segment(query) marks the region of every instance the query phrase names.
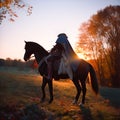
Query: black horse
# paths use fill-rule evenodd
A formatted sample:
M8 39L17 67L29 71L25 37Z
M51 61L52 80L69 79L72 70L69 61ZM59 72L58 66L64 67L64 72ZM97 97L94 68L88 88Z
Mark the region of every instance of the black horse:
M47 75L47 65L45 61L44 60L45 57L49 55L49 52L44 49L43 47L38 44L34 42L27 42L25 41L26 45L25 43L25 50L24 59L25 61L29 60L32 54L34 54L36 60L38 64L40 64L38 68L40 75L44 76L43 77L42 84L42 91L43 95L41 101L44 101L45 97L45 87L47 83L48 83L50 95L50 99L49 102L50 104L53 100L53 87L52 80L48 80L44 75ZM74 100L74 103L77 103L78 100L82 89L83 94L82 99L82 104L86 103L85 102L86 88L86 79L88 75L88 74L90 71L91 83L93 91L97 94L99 89L98 86L98 84L95 72L92 66L93 65L91 65L87 62L81 59L79 61L80 63L78 68L76 72L73 72L73 78L72 80L77 90L77 93ZM59 75L57 74L58 68L59 67L57 67L60 62L59 60L55 62L53 68L53 78L56 79L67 79L69 78L67 74L63 74Z

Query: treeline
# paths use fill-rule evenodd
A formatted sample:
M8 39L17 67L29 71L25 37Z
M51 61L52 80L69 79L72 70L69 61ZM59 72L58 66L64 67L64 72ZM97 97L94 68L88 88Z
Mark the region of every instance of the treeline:
M6 58L8 59L0 59L0 66L11 67L17 67L22 70L22 69L27 68L29 68L36 69L38 66L37 62L34 60L30 60L26 62L25 62L20 59L14 59L14 60L10 58Z
M100 84L114 87L120 87L120 6L109 6L97 12L97 14L95 14L86 22L81 25L80 30L80 34L78 44L78 48L77 46L78 51L82 52L82 50L85 54L87 58L88 56L90 59L94 59L95 65L96 63L96 68L98 75Z

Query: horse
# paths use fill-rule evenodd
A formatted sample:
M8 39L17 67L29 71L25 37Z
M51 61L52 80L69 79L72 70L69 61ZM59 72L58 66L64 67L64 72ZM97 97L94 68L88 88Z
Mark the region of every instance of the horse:
M53 99L53 79L49 80L44 76L47 75L47 64L44 59L45 57L49 55L49 52L42 47L42 46L37 43L29 41L25 42L25 48L24 59L25 61L29 60L32 54L34 54L36 60L39 65L38 70L40 74L42 77L42 85L41 87L42 91L42 95L41 102L44 102L46 94L45 93L45 88L48 83L50 97L49 102L50 103L52 103ZM82 91L83 94L81 104L83 104L85 103L86 89L86 80L89 72L90 74L91 80L91 84L92 88L96 95L99 91L99 88L97 79L95 71L91 64L82 59L79 59L79 64L78 69L74 72L73 73L73 77L72 81L76 88L76 90L77 92L73 102L73 104L77 104L81 91ZM53 74L52 78L57 79L69 79L69 77L67 73L66 74L62 74L58 75L58 68L59 68L58 66L56 71L56 69L53 69ZM57 68L55 67L59 65L57 64L60 63L59 59L58 61L56 61L53 68Z

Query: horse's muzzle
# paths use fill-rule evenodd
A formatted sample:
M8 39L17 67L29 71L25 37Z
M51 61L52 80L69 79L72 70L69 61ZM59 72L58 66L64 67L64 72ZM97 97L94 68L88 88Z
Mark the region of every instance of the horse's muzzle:
M23 60L24 59L26 62L28 59L28 58L24 56Z

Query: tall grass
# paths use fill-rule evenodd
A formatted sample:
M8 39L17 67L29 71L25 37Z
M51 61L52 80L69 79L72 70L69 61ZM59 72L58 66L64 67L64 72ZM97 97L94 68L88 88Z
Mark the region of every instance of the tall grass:
M52 104L48 104L49 95L48 86L46 88L46 100L44 103L40 103L40 99L42 95L41 92L41 87L42 79L40 75L37 72L29 70L25 71L20 71L14 68L10 68L6 70L2 68L1 70L0 68L0 106L3 105L1 106L8 104L17 104L20 108L24 108L28 105L36 104L40 107L46 111L46 113L50 112L50 114L48 114L49 118L57 120L119 120L120 118L120 112L119 103L115 103L119 106L117 108L111 104L111 99L107 96L114 96L113 98L113 102L120 98L118 93L115 97L113 93L119 91L120 93L120 89L115 89L117 90L113 91L113 89L103 88L100 89L100 93L101 94L96 97L94 93L92 91L91 87L88 83L87 85L87 89L86 102L83 108L78 105L72 105L72 100L73 100L76 93L76 90L72 82L73 81L67 80L53 81L54 91L54 100ZM81 101L81 97L80 96L79 102Z

